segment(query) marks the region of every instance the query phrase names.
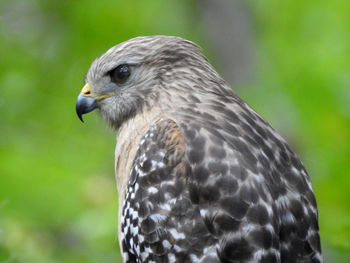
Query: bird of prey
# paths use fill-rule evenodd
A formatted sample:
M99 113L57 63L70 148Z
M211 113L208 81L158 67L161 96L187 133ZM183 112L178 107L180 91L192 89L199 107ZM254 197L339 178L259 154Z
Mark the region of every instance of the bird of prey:
M322 262L319 233L317 207L309 177L299 158L287 143L265 120L243 101L219 75L201 53L196 44L178 37L166 36L148 36L134 38L113 47L93 62L86 76L86 83L77 99L76 110L79 117L97 108L103 117L117 132L117 142L115 156L115 167L119 201L119 241L124 262L199 262L203 263L234 262Z

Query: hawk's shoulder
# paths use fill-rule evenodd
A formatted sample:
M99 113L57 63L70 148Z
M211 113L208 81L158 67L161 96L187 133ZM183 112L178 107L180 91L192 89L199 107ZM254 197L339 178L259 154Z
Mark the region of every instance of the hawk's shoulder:
M186 161L184 140L179 127L173 119L160 119L147 131L140 141L131 170L122 212L122 248L124 259L128 262L138 262L137 259L143 262L153 261L158 262L191 262L203 254L203 249L216 241L207 230L198 210L198 207L192 204L187 184L190 172L190 168Z

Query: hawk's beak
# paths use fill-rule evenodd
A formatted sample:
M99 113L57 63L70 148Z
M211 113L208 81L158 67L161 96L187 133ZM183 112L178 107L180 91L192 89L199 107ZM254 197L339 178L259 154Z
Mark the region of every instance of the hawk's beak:
M76 112L80 120L83 122L83 120L82 115L89 112L93 111L97 106L97 101L96 99L92 97L92 95L89 83L87 83L83 88L77 99L76 104Z

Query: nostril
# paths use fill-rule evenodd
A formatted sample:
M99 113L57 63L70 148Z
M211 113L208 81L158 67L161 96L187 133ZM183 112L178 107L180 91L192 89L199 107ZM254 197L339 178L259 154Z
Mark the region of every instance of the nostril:
M81 91L81 94L84 96L88 97L92 96L91 89L90 91L90 86L87 82Z

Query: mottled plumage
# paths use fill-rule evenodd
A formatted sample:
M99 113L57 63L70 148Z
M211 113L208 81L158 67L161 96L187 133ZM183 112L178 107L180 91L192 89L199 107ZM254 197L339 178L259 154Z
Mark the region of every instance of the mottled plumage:
M316 203L308 175L298 157L280 135L248 105L242 101L216 72L204 56L200 54L198 46L189 41L177 37L151 36L132 39L114 47L93 62L86 79L88 86L79 97L76 110L80 115L97 107L110 125L118 130L116 153L116 175L120 202L119 221L119 238L124 262L318 262L322 262ZM130 70L130 77L123 83L116 82L110 73L117 67L125 64Z

